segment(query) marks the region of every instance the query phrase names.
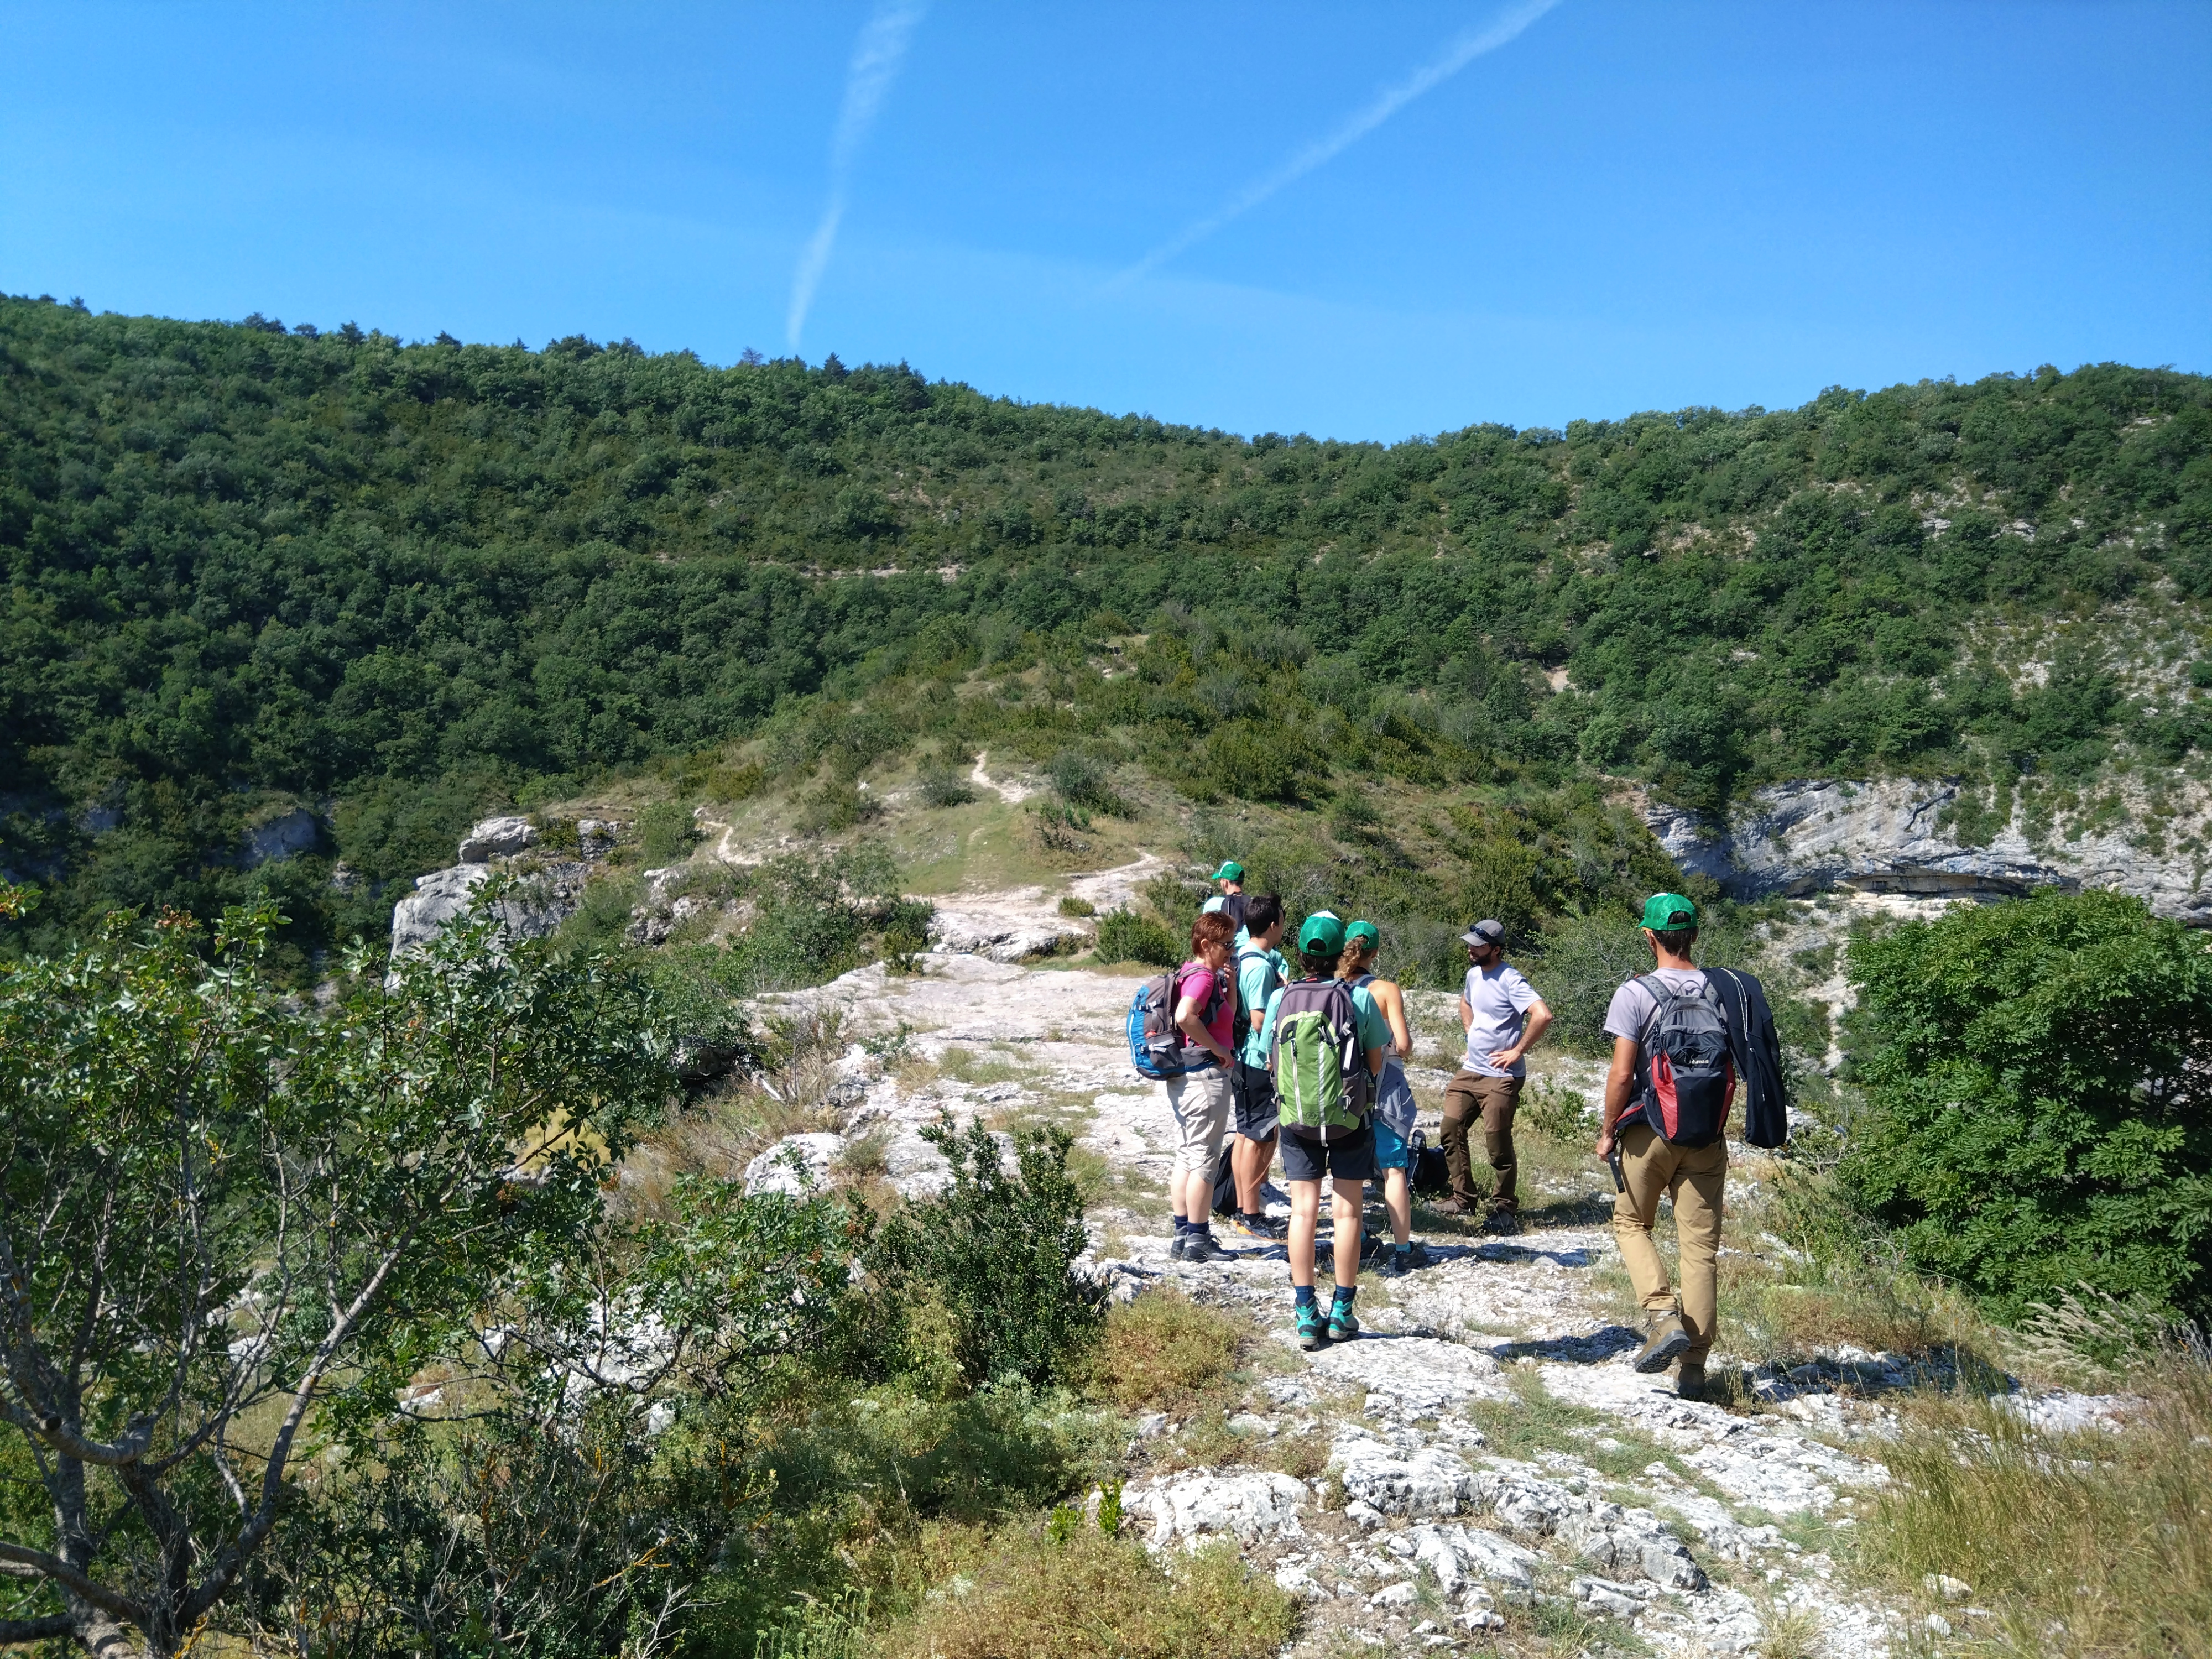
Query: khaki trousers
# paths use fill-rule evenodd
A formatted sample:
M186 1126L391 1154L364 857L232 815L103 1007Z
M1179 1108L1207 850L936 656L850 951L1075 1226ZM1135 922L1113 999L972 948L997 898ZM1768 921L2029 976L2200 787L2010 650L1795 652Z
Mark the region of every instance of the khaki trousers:
M1626 1190L1617 1194L1612 1225L1635 1292L1648 1315L1679 1314L1693 1345L1682 1355L1682 1365L1701 1368L1713 1343L1717 1320L1717 1257L1722 1226L1727 1158L1725 1139L1694 1152L1670 1146L1640 1121L1622 1133L1620 1142ZM1678 1237L1681 1284L1678 1298L1652 1239L1651 1231L1662 1194L1672 1198Z
M1448 1083L1442 1113L1441 1141L1453 1194L1471 1206L1477 1201L1471 1178L1470 1124L1480 1121L1486 1158L1496 1176L1495 1203L1502 1209L1517 1208L1517 1165L1511 1129L1523 1079L1486 1076L1462 1068Z

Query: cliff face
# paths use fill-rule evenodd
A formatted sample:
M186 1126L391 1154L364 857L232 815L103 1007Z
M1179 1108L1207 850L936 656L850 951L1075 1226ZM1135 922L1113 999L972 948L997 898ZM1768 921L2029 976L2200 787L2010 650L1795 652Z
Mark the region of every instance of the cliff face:
M1893 779L1870 782L1803 781L1768 787L1722 823L1653 801L1644 815L1666 850L1686 872L1707 875L1736 897L1802 894L1838 887L1914 895L2007 896L2044 884L2113 889L2142 897L2155 914L2198 927L2212 927L2212 855L2203 830L2207 805L2203 787L2190 783L2165 830L2145 830L2140 814L2066 838L2063 830L2035 835L2019 810L1985 845L1966 845L1946 823L1961 793L1956 781Z

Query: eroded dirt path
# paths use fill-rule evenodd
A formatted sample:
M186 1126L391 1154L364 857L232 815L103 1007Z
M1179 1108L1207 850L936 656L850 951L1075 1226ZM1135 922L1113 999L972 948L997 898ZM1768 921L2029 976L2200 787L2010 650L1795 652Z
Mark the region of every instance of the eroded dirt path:
M908 1194L933 1188L942 1164L918 1132L943 1109L1004 1128L1042 1117L1066 1123L1109 1171L1108 1197L1091 1213L1094 1267L1123 1297L1161 1283L1250 1311L1281 1345L1278 1362L1227 1426L1252 1449L1195 1468L1176 1454L1191 1426L1147 1420L1132 1444L1128 1509L1162 1547L1224 1535L1310 1605L1299 1655L1338 1652L1350 1641L1395 1651L1505 1650L1626 1623L1654 1650L1679 1655L1748 1654L1790 1632L1838 1656L1887 1653L1903 1637L1902 1612L1845 1586L1832 1553L1887 1474L1876 1460L1887 1413L1813 1379L1764 1378L1760 1408L1735 1411L1676 1400L1664 1378L1638 1376L1626 1364L1638 1342L1595 1280L1611 1256L1603 1173L1529 1194L1531 1224L1510 1237L1425 1235L1436 1264L1404 1279L1363 1284L1361 1338L1305 1356L1291 1340L1286 1255L1280 1244L1240 1249L1235 1261L1194 1267L1168 1261L1171 1231L1162 1191L1172 1145L1164 1102L1128 1066L1121 1031L1136 980L936 952L919 976L893 977L876 965L778 1003L842 1007L854 1044L840 1064L836 1132L795 1138L788 1149L825 1174L851 1143L872 1136L888 1180ZM1301 1437L1326 1443L1326 1468L1305 1480L1280 1472L1271 1449ZM1443 1036L1434 1008L1416 1011L1423 1050ZM749 1173L757 1182L781 1178L767 1155ZM1443 1073L1417 1072L1416 1085L1440 1087Z

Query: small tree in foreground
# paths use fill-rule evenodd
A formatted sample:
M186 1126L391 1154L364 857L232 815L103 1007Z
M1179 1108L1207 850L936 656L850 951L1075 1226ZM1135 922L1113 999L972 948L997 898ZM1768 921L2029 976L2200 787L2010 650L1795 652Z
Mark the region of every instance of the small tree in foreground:
M285 1511L310 1420L343 1436L388 1422L417 1367L465 1335L493 1285L554 1243L584 1249L599 1217L599 1181L635 1112L663 1098L672 1081L635 985L592 961L559 962L529 944L496 951L489 917L453 929L382 982L349 963L355 994L324 1013L298 1011L269 990L254 969L279 918L268 908L228 913L206 957L190 919L169 915L143 936L123 917L73 956L0 968L0 1412L17 1443L0 1461L0 1581L16 1593L1 1600L0 1644L71 1638L104 1659L179 1652L262 1549Z
M1853 946L1850 970L1873 1047L1859 1057L1858 1077L1873 1111L1856 1133L1841 1173L1875 1215L1898 1228L1914 1267L1965 1285L2008 1318L2082 1284L2120 1298L2142 1297L2193 1315L2212 1309L2212 938L2151 916L2142 902L2113 893L2047 890L2013 902L1958 908L1934 922L1911 922Z

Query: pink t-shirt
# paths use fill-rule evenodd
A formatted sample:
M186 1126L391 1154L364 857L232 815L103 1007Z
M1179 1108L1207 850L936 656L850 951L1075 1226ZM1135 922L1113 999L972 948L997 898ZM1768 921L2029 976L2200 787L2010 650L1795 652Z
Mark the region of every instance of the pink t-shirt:
M1235 1000L1227 994L1225 977L1196 961L1185 963L1177 972L1175 1004L1179 1012L1184 1000L1195 999L1199 1002L1201 1020L1224 1051L1231 1051ZM1208 999L1214 999L1218 1005L1212 1020L1204 1019ZM1214 1064L1212 1054L1204 1056Z

